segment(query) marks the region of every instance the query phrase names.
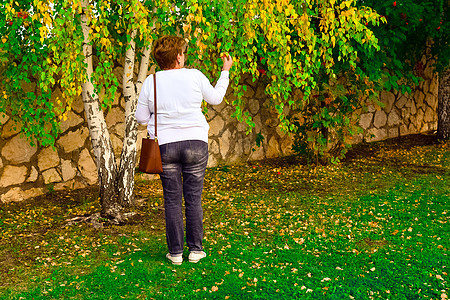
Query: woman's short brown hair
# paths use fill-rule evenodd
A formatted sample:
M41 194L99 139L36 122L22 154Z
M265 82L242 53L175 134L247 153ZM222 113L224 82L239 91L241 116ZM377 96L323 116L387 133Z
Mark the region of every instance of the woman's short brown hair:
M171 69L175 67L178 54L182 54L184 50L186 43L184 39L180 37L174 36L165 36L160 38L154 42L153 47L152 53L157 63L162 70Z

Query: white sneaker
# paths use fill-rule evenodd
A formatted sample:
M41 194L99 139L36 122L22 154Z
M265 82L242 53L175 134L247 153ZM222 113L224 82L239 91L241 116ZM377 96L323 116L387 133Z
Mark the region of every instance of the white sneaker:
M181 265L183 260L183 259L182 255L177 256L173 256L169 253L167 253L166 256L172 263L172 264L177 265Z
M201 259L206 257L207 256L205 252L203 251L194 251L189 254L189 262L196 263Z

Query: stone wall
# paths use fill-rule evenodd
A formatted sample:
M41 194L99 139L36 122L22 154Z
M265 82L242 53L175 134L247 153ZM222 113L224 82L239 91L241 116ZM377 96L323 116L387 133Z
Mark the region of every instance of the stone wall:
M407 135L436 130L437 128L438 87L439 83L438 76L433 72L431 66L425 69L423 76L424 80L418 86L410 95L399 92L382 92L380 96L383 107L378 107L370 106L368 112L361 114L360 126L364 129L364 133L355 138L355 142L366 141L375 141Z
M0 202L19 201L55 190L83 188L97 183L97 172L91 148L90 140L81 99L73 103L73 109L61 127L62 132L54 147L40 148L33 147L19 132L19 126L8 117L0 117L0 135ZM209 138L210 157L208 167L224 164L230 164L248 160L257 160L291 154L292 137L281 132L275 112L268 108L268 99L264 93L264 87L245 78L248 88L244 96L247 100L247 108L254 120L256 126L250 134L246 134L247 126L230 117L234 109L224 101L221 105L208 107L207 119L210 125ZM363 134L354 138L356 142L378 140L437 129L437 78L430 69L425 69L425 81L409 96L397 93L383 92L380 97L385 107L370 107L369 112L362 114L360 124L365 130ZM105 117L111 136L113 147L117 157L120 155L124 130L124 102L122 97L118 94L111 108L105 111ZM141 138L146 135L144 126L139 126L138 145L139 151ZM256 147L255 140L259 132L264 138L260 147ZM231 104L232 96L226 95L227 102ZM61 93L55 90L55 94Z

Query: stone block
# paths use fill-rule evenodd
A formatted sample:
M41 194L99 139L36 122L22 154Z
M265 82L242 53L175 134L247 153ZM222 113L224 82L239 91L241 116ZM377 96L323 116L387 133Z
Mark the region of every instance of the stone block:
M0 156L0 169L3 168L4 165L3 162L2 158Z
M123 139L125 135L125 128L126 124L123 122L119 123L117 123L114 128L115 130L116 135L120 138L119 139L123 140Z
M37 151L36 147L30 145L30 142L26 138L21 135L16 135L6 143L1 152L2 156L13 164L17 164L30 161L32 157Z
M84 119L76 114L72 111L69 111L67 116L67 120L62 122L61 125L61 132L63 133L67 131L68 129L76 126L84 122Z
M401 125L399 129L400 133L400 136L404 136L409 134L409 131L408 126L404 125Z
M123 142L119 137L114 134L110 134L110 137L114 153L116 156L120 156L120 155L122 151Z
M55 168L51 168L53 169L49 169L43 172L42 171L43 180L44 178L44 183L47 184L58 182L61 182L62 178L61 177Z
M255 123L255 127L253 129L254 132L260 132L263 128L261 117L261 115L259 114L253 117L253 122Z
M249 155L249 159L254 160L261 160L265 158L265 155L264 146L262 145L259 147L255 145L253 148L255 150Z
M123 103L122 106L123 109L125 109L125 99L120 99L122 98L122 94L118 92L116 92L114 96L114 98L113 102L111 106L118 106L122 104L120 103Z
M405 107L409 108L409 112L411 115L415 115L417 113L417 109L416 104L413 99L410 98L405 106Z
M210 139L209 141L209 145L208 149L209 153L215 155L215 156L219 155L220 157L220 150L218 142L214 139Z
M399 136L399 128L395 127L396 128L389 128L388 131L388 138L394 138Z
M10 118L9 116L3 113L0 113L0 127L5 124L7 123Z
M408 129L409 128L411 124L416 124L416 115L411 115L409 119L410 123L409 121Z
M83 149L81 153L80 152L80 157L78 163L78 167L81 174L86 180L86 182L90 185L96 184L98 181L98 174L96 165L89 152L87 149Z
M20 131L20 127L21 125L12 120L8 121L10 122L5 123L2 127L1 137L5 140L13 136L18 134Z
M428 90L429 92L431 80L425 80L423 86L422 90L421 90L424 94L428 93Z
M220 104L216 105L214 105L214 110L218 113L220 113L226 108L230 106L226 103L225 98ZM231 103L233 100L234 99L231 99L227 101Z
M432 64L428 64L424 71L425 79L432 79L434 77L435 71L434 67L431 67Z
M63 160L61 164L61 168L62 178L64 182L68 181L72 179L76 176L76 168L72 165L71 161L67 160Z
M250 155L252 151L251 152L252 146L256 145L254 136L253 134L249 136L251 136L254 138L251 138L251 139L243 137L241 141L243 152L243 157L244 155L247 159L249 155Z
M411 123L408 128L409 135L410 134L414 134L418 133L417 127L416 127L415 123Z
M359 123L362 129L363 128L365 130L369 128L372 122L373 117L373 113L365 113L367 114L363 114L360 116L360 120Z
M378 141L383 140L387 138L387 133L385 129L372 128L368 130L367 130L364 136L365 141L370 142Z
M0 187L7 187L9 186L21 184L25 182L28 171L27 167L23 166L18 166L8 165L3 169L3 173L0 177Z
M437 120L437 115L436 110L434 110L430 107L428 105L424 113L424 121L427 122L433 122L436 118Z
M431 79L430 87L428 92L430 93L436 97L438 96L438 89L439 85L438 76L434 76L432 80Z
M23 190L22 193L24 200L32 198L37 197L44 194L44 189L42 188L30 188L32 189Z
M209 132L209 136L218 136L223 129L225 124L221 116L217 115L216 117L209 122L209 127L210 125Z
M62 147L65 152L69 153L80 148L84 147L86 140L89 135L89 129L84 127L75 131L71 131L66 134L62 136L57 140L57 144Z
M278 140L277 140L276 136L272 136L269 140L266 151L266 158L272 158L277 157L280 153Z
M389 127L395 126L399 125L401 121L400 118L395 110L392 110L388 117L388 121L387 123Z
M261 84L260 86L259 84L256 90L255 97L259 99L265 98L266 97L265 90L265 86ZM303 97L303 94L300 96Z
M437 111L438 105L438 97L436 97L433 95L429 93L428 92L426 99L427 104L434 110Z
M109 110L106 115L105 120L108 128L110 128L116 124L119 123L124 122L124 120L125 116L123 111L120 108L116 107Z
M221 115L223 119L228 119L228 121L234 120L232 119L234 118L229 118L235 111L235 109L234 108L230 106L227 106L220 111L220 115Z
M61 89L58 87L57 87L52 91L51 98L51 102L52 100L55 104L57 100L60 100L61 102L65 102Z
M0 196L0 199L2 203L8 203L15 202L19 202L24 200L24 197L21 189L17 187L16 187L9 190L5 193Z
M209 155L207 164L207 168L209 168L214 167L218 165L218 161L216 157L217 156L210 154L212 155Z
M248 125L245 121L245 119L242 121L237 121L236 119L236 130L237 132L241 132L245 133L248 127ZM233 123L232 127L234 125Z
M400 97L395 104L397 108L401 109L402 108L404 107L408 100L408 99L405 95L401 95Z
M57 191L60 190L70 190L81 189L86 187L86 185L78 181L74 180L70 180L68 181L57 183L55 183L53 188Z
M260 110L260 105L258 100L254 99L249 99L248 104L249 110L252 115L256 115Z
M403 123L407 121L408 119L409 121L410 113L410 109L408 108L402 108L401 112L402 120Z
M255 92L251 86L250 85L246 85L247 87L245 92L244 90L244 98L249 99L253 98L255 96Z
M437 130L438 128L437 118L434 122L430 123L429 124L429 130Z
M275 132L277 136L277 139L279 139L285 135L286 135L286 131L285 133L280 125L282 123L280 122L275 128Z
M123 66L119 66L115 68L114 68L113 72L118 80L118 81L120 88L122 88L123 78L124 69Z
M417 98L415 98L416 102L416 107L419 108L424 106L425 94L422 92L419 93Z
M421 125L424 119L424 115L425 115L423 110L421 109L423 108L421 108L417 110L416 119L416 126L417 128L421 128Z
M387 114L388 113L390 112L395 101L395 96L393 93L385 91L382 91L380 96L381 100L384 105L384 110Z
M33 165L31 168L30 174L27 179L27 182L33 182L37 181L39 175L37 170Z
M155 180L159 179L159 175L157 174L150 174L142 173L138 173L136 174L136 178L137 180L141 180L148 181Z
M73 110L78 113L82 113L84 110L84 104L81 96L73 100L72 105L72 110Z
M229 154L227 160L227 162L231 163L235 163L240 161L242 159L243 149L242 143L234 143L234 146L230 149Z
M413 99L417 99L418 98L420 93L422 93L422 90L421 89L417 89L417 88L413 90L413 94L412 97Z
M358 134L354 136L352 136L350 141L352 145L355 145L363 142L363 134Z
M58 166L60 164L60 160L59 155L52 147L48 147L43 149L42 149L38 155L38 167L41 172L48 169Z
M274 117L270 117L265 120L265 125L270 128L277 128L280 122L277 118Z
M206 112L205 116L208 122L214 118L218 115L217 111L215 110L215 106L208 104L207 107L207 114Z
M232 135L230 131L228 129L220 136L219 145L220 149L219 151L223 159L229 158L228 157L228 153L230 149L231 139Z
M386 125L387 120L387 116L385 112L382 110L380 110L375 112L374 121L374 125L376 128L380 128Z

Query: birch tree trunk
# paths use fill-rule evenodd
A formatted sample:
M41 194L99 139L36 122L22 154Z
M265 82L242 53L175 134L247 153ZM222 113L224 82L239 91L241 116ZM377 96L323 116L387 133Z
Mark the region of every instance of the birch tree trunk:
M86 66L86 81L82 86L82 97L93 150L97 167L99 182L99 194L101 206L101 216L113 219L121 219L122 206L117 202L117 190L116 186L117 178L117 168L113 149L110 137L98 96L94 91L94 86L92 82L93 67L92 52L92 46L89 37L89 33L90 27L87 12L86 10L89 4L88 0L82 0L83 10L81 16L81 24L84 38L83 45L84 62Z
M450 66L447 70L442 73L439 77L438 100L438 134L437 132L438 139L443 140L450 138Z
M122 151L121 153L120 164L118 174L118 192L119 202L122 206L126 206L132 203L133 199L134 180L136 160L136 142L138 129L138 125L134 115L136 110L137 102L139 93L142 87L143 82L147 75L150 53L150 46L144 50L141 60L138 77L136 83L133 83L136 52L134 39L137 31L133 31L131 37L130 46L126 52L125 57L123 79L123 92L125 103L125 131Z
M135 116L138 96L147 74L150 56L150 47L145 48L142 55L137 79L134 83L134 74L136 55L135 39L137 31L132 32L129 46L125 54L123 81L123 92L125 103L125 130L119 168L117 167L112 144L101 106L100 98L94 92L94 86L92 82L93 67L91 42L89 36L90 27L87 12L90 0L83 0L83 13L81 17L81 22L84 40L83 45L83 53L85 57L87 80L82 86L82 93L86 117L98 172L101 210L101 215L117 222L123 221L123 209L132 203L134 196L133 192L137 150L136 145L138 126Z

